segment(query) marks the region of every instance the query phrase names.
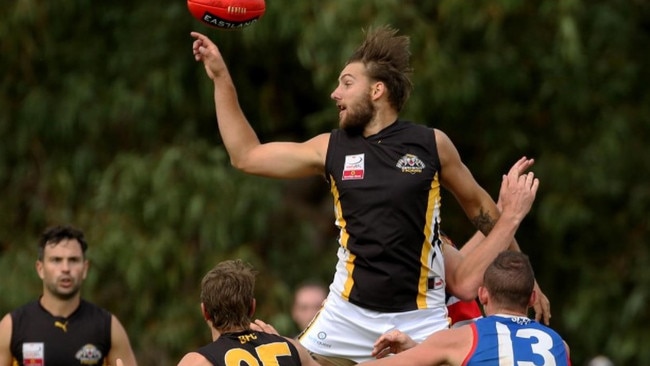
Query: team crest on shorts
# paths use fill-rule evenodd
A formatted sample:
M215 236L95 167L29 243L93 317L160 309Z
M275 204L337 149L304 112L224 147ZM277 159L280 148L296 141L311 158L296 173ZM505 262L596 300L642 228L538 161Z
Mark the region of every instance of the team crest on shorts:
M365 168L364 163L365 154L357 154L353 155L346 155L343 170L342 180L359 180L363 179L364 175Z
M403 172L413 174L418 173L422 173L423 169L426 167L422 160L415 155L411 154L406 154L397 161L396 167L400 168Z

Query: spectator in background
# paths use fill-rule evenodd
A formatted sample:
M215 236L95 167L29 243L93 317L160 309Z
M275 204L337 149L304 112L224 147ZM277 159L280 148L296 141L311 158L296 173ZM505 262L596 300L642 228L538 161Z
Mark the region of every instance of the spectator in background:
M614 366L614 363L607 357L603 355L598 355L590 360L587 366Z
M314 281L307 281L299 285L294 292L294 299L291 311L291 315L293 320L300 331L304 330L318 312L323 304L323 302L327 296L328 292L327 288L322 283Z
M19 365L92 365L115 364L117 358L121 358L126 366L136 366L136 360L125 330L119 320L109 312L81 298L80 290L87 274L89 263L85 255L87 246L83 232L70 226L56 226L46 230L41 236L36 264L36 270L43 283L43 292L39 299L28 303L6 315L0 322L0 366Z

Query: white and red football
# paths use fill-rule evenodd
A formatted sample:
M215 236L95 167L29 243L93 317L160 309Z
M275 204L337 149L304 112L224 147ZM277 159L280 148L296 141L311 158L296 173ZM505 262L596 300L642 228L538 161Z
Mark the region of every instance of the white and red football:
M232 30L247 27L255 23L262 17L265 12L265 0L187 0L188 8L193 17L205 24L215 28Z

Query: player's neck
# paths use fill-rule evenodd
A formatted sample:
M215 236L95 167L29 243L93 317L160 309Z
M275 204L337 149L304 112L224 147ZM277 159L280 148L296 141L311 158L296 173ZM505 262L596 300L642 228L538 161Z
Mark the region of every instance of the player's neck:
M486 313L490 315L504 316L508 317L512 316L519 317L526 317L528 316L526 312L527 311L523 311L506 307L496 307L492 309L489 309L489 312L486 308Z
M80 295L77 295L70 299L64 300L56 297L49 293L45 292L39 301L42 307L49 312L53 316L66 318L70 316L79 306L80 302Z
M387 127L392 124L397 120L398 116L397 112L391 108L386 110L378 109L377 114L364 129L363 136L366 137L374 135L378 133Z
M240 327L219 330L214 328L215 327L211 327L212 338L214 342L215 341L220 337L225 334L230 333L235 333L242 332L248 330L248 329Z

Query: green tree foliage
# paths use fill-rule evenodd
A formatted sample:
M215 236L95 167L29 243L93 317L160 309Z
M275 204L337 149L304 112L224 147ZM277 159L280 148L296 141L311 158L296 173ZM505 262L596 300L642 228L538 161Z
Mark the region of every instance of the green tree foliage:
M553 324L571 344L574 365L603 352L620 364L649 364L650 353L642 342L648 338L650 282L647 211L650 206L650 190L642 179L650 168L647 140L650 135L649 53L650 35L650 4L640 0L551 1L491 0L481 2L392 0L268 1L265 17L250 28L223 32L203 26L189 15L185 2L56 0L18 0L0 7L0 184L0 267L3 271L1 313L39 294L40 284L33 271L36 237L48 225L69 221L87 231L92 268L83 295L110 309L123 320L142 364L173 365L183 353L207 341L209 334L198 313L198 286L202 274L219 260L240 256L258 267L258 315L288 333L294 330L288 315L292 287L305 278L331 279L336 249L332 212L326 186L320 178L284 182L243 175L231 168L215 127L211 83L192 58L190 30L205 32L218 43L236 81L242 107L262 140L302 140L335 127L336 111L328 98L342 66L368 27L391 24L411 36L415 89L403 116L441 129L450 136L479 182L496 196L500 175L521 155L536 157L535 173L543 180L534 209L517 236L521 246L532 258L541 286L553 303ZM443 226L461 243L473 230L452 197L444 196Z

